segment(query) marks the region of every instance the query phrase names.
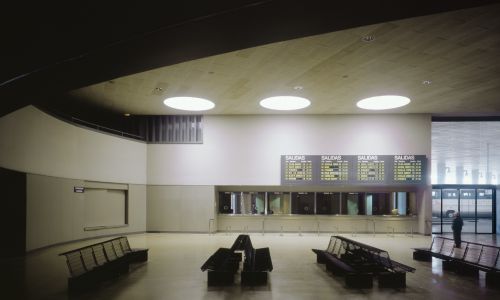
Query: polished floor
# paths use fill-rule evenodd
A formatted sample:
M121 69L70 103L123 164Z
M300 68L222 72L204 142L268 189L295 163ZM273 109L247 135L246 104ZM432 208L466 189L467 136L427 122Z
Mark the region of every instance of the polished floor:
M326 249L330 235L296 234L286 234L282 237L278 234L250 234L254 247L270 247L274 268L267 286L257 287L243 287L237 282L233 287L207 288L207 274L200 271L200 267L209 256L220 247L230 247L237 234L218 233L214 235L200 234L181 234L149 233L128 236L132 247L149 247L149 262L134 266L129 273L103 285L100 289L76 296L68 296L66 279L68 275L65 259L57 255L61 252L89 244L95 241L85 241L56 246L30 253L26 257L0 260L1 276L1 294L9 296L1 299L288 299L454 299L500 299L500 289L485 288L484 273L478 278L462 277L452 273L442 272L440 261L435 259L432 263L413 261L411 247L429 247L431 238L419 235L410 236L400 235L390 236L383 234L376 235L360 234L356 236L346 235L344 236L387 250L393 259L417 268L417 272L407 275L407 288L399 290L378 288L375 280L373 289L346 289L342 280L326 272L324 266L316 264L315 256L311 248ZM462 239L498 244L496 236L488 235L466 236Z

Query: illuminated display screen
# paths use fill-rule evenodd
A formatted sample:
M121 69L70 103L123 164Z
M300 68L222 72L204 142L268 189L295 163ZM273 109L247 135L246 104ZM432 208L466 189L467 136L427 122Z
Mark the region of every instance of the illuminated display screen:
M349 162L347 159L343 159L343 155L322 155L320 165L320 180L326 182L337 182L341 181L345 182L349 180Z
M284 180L287 181L301 182L303 181L308 182L312 182L313 178L313 164L311 156L301 155L289 155L285 157L284 169L285 167L284 174Z
M425 155L281 155L281 184L286 185L303 185L370 184L380 184L384 185L401 184L425 184L426 164L427 160Z

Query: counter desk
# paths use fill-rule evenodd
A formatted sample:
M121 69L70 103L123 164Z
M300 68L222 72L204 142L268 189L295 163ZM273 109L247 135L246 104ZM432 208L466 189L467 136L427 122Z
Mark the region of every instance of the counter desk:
M390 234L399 233L406 233L411 234L417 232L418 221L417 216L375 215L293 215L289 214L261 215L218 214L217 219L217 230L220 232L252 232L287 233L291 232L304 233L330 233L334 234L339 233L386 233Z

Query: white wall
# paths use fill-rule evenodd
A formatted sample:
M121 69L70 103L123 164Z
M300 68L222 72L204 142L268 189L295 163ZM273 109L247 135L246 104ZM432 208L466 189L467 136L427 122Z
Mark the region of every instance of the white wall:
M215 219L215 191L213 186L160 186L150 185L147 189L148 200L147 205L147 231L159 231L208 232L209 219ZM217 226L214 222L213 226Z
M96 181L146 184L146 144L115 137L74 126L50 116L32 106L28 106L5 116L0 119L0 166L9 169L28 173L46 175L64 178L92 180Z
M26 247L27 251L54 244L75 240L106 235L146 231L146 185L129 185L128 211L129 215L129 225L124 227L91 231L84 231L85 223L84 217L85 207L85 193L74 193L73 187L86 185L83 180L67 179L47 176L27 174L27 202Z
M431 150L431 115L372 115L296 116L204 116L204 144L187 144L165 145L151 144L147 146L148 183L159 185L280 185L280 156L284 154L343 154L347 155L368 154L425 154L430 160Z
M254 185L258 186L273 185L280 185L280 157L284 154L344 154L348 155L369 154L389 155L394 154L418 154L427 155L429 163L431 156L431 115L337 115L333 116L319 115L311 116L270 115L266 116L204 116L204 144L186 144L167 145L149 144L147 158L148 183L156 185L176 185L180 186L199 185ZM430 220L430 194L431 188L429 180L429 185L417 189L418 223L419 232L430 233L430 228L425 228L426 220ZM152 217L151 213L157 213L159 205L148 188L148 230L157 226L157 222L162 222L167 227L174 226L175 222L167 226L160 216Z

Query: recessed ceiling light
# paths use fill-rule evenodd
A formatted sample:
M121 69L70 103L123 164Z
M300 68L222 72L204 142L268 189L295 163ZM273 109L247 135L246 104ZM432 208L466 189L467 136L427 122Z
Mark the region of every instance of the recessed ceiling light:
M410 99L406 97L394 95L385 95L383 96L378 96L374 97L366 98L357 102L356 104L359 108L371 110L380 110L391 109L404 106L410 103Z
M304 108L310 105L310 101L305 98L293 96L274 96L276 97L271 97L261 100L259 104L263 107L268 109L277 110L296 110Z
M164 100L165 105L175 109L191 111L202 111L209 110L215 107L215 104L211 101L206 99L194 97L172 97Z
M123 114L125 117L129 117L130 115L130 113L125 113Z

